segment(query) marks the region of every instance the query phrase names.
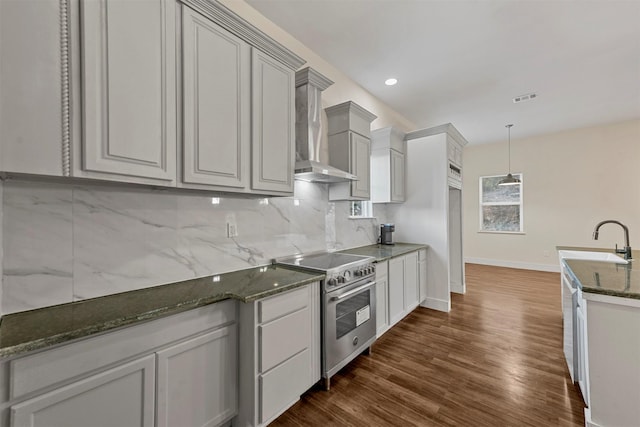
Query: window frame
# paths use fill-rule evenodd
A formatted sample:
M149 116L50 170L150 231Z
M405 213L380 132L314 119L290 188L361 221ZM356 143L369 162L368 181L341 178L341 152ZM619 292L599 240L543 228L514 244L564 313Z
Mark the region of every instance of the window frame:
M522 173L512 173L513 177L517 177L521 180L520 187L520 193L519 202L517 203L509 201L503 202L483 202L483 180L486 178L507 177L503 174L495 175L480 176L478 181L479 185L479 233L510 234L525 234L524 227L524 179ZM484 224L484 212L483 208L486 206L519 206L519 230L515 231L501 230L488 230L483 228Z
M356 201L351 201L349 207L350 205L349 219L368 219L375 218L373 215L373 203L369 200L360 200ZM354 203L361 203L361 215L354 215Z

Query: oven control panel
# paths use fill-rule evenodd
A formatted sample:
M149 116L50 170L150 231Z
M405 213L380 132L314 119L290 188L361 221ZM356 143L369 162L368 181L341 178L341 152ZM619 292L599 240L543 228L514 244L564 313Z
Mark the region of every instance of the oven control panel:
M364 279L375 274L375 264L371 263L347 269L337 272L327 274L326 284L327 288L333 288L340 287L347 284Z

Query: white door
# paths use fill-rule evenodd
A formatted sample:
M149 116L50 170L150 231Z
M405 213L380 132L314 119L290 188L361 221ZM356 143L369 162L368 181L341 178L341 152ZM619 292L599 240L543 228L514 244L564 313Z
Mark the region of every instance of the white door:
M252 60L252 189L260 191L270 192L293 193L293 182L295 154L295 74L292 70L258 50L253 49Z
M249 181L250 106L250 49L249 45L191 9L183 7L183 81L184 115L183 182L245 188Z
M418 252L413 252L404 256L404 291L405 295L404 302L404 307L406 313L417 307L419 300L418 261Z
M152 427L154 423L154 397L155 359L153 354L51 391L11 407L11 427L19 427L98 427L131 426Z
M423 249L418 251L419 257L419 272L418 270L419 276L418 278L419 282L419 302L423 302L426 298L427 294L427 265L426 258L427 251Z
M390 260L389 265L388 283L389 289L389 326L393 325L403 318L404 314L404 257L398 257Z
M157 427L183 426L198 427L218 425L234 416L237 411L237 350L236 325L230 325L173 346L157 353L158 383Z
M82 0L81 5L82 68L82 90L83 170L175 182L176 128L176 24L176 2L160 0L117 1L113 0Z
M376 325L377 337L380 337L387 329L389 324L388 315L388 280L386 275L385 277L376 278Z

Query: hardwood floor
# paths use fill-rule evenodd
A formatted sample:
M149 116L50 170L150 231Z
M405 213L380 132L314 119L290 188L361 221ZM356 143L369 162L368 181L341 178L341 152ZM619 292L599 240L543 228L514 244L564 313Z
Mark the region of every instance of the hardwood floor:
M467 294L452 294L452 311L448 314L419 307L375 342L371 356L360 356L333 377L331 391L326 392L317 387L306 393L299 402L277 419L271 426L384 426L445 426L584 426L583 405L578 389L571 383L562 350L562 318L559 274L466 264Z

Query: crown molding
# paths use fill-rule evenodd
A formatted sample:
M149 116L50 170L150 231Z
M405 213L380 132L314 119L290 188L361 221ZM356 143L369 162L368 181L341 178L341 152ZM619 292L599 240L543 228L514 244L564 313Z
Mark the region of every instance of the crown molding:
M407 141L424 137L446 133L454 139L461 145L464 146L468 144L468 142L456 128L450 122L445 124L441 125L430 128L423 129L410 132L406 134L405 139Z
M310 67L306 67L296 72L295 79L295 86L298 87L307 84L309 84L317 88L321 91L323 91L333 84L334 82Z
M325 107L325 112L329 115L334 115L346 112L352 112L358 116L370 122L371 122L377 118L377 116L359 105L352 101L347 101L347 102L326 108Z
M263 51L286 65L291 69L296 70L302 66L306 61L255 27L238 15L217 1L215 0L178 0L183 4L206 16L224 28L245 41Z

